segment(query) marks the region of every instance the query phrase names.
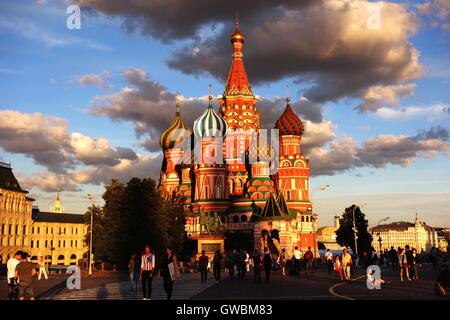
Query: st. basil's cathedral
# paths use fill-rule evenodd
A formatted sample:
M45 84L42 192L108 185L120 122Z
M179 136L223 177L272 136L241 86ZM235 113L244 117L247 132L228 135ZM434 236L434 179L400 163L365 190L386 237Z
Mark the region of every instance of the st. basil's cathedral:
M232 62L223 94L219 99L219 111L214 110L211 94L206 111L195 121L192 129L185 124L182 118L179 104L177 104L175 117L169 127L161 134L160 141L164 154L159 187L159 191L166 198L175 197L182 200L186 216L186 232L191 239L198 241L198 253L202 250L211 253L218 249L223 250L243 248L250 251L271 245L271 251L278 251L284 247L289 254L297 246L304 251L309 247L316 251L315 227L317 220L317 215L313 213L309 187L310 167L309 160L301 153L301 141L304 130L302 122L292 109L289 98L286 99L286 107L273 127L278 130L278 153L267 143L259 140L260 120L256 98L249 83L243 60L244 35L240 31L236 21L236 31L230 36L232 47ZM189 141L188 146L194 141L195 148L181 148L182 142ZM196 148L201 156L194 157L190 151ZM258 136L256 146L251 142ZM215 161L208 159L207 155L212 155Z

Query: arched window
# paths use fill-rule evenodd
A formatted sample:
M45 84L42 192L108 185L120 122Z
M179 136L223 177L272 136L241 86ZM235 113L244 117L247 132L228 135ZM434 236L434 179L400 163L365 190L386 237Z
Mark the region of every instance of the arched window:
M241 222L247 222L248 220L247 214L246 216L245 214L241 216Z
M76 260L77 258L76 254L72 254L70 257L71 260Z
M238 215L234 215L233 218L233 222L235 223L239 222L239 216Z
M64 255L59 255L58 258L58 260L64 260Z
M37 256L32 256L31 259L33 261L37 261L38 257L37 259Z

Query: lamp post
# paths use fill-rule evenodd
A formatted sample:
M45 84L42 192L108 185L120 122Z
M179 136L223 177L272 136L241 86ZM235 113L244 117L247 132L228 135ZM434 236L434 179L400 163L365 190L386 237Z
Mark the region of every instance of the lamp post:
M382 242L381 233L378 229L377 237L378 235L379 248L381 254L382 252ZM387 218L380 219L378 222L377 227L379 227L381 223L386 221L390 219L390 217L385 217ZM373 232L372 233L373 235Z
M312 223L313 229L313 233L314 251L314 257L316 260L316 244L317 240L316 231L317 218L315 213L313 211ZM324 185L313 191L312 190L311 197L311 203L313 200L313 196L316 190L317 191L324 191L331 186L330 184L326 184Z
M355 254L358 255L357 235L357 230L356 223L355 212L356 208L362 208L368 204L365 203L361 205L355 205L353 208L352 212L353 216L353 228L354 234L355 250Z
M89 265L88 274L91 275L92 275L92 251L93 233L93 218L94 210L93 205L94 201L93 195L89 193L88 196L88 198L91 204L91 212L90 230L90 234L89 253L89 259L88 263Z

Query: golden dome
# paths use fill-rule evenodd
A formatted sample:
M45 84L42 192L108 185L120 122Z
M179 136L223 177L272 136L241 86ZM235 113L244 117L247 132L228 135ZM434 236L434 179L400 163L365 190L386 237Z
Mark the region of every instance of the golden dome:
M237 29L236 30L233 34L232 34L230 38L232 43L239 42L244 43L244 37L242 33Z
M244 43L244 35L240 32L239 27L239 25L237 13L236 14L235 32L230 36L231 43L239 42Z
M180 106L177 102L176 109L176 115L174 119L168 128L161 134L160 139L160 145L164 150L171 149L183 142L186 136L190 136L191 131L186 125L182 119L180 113Z

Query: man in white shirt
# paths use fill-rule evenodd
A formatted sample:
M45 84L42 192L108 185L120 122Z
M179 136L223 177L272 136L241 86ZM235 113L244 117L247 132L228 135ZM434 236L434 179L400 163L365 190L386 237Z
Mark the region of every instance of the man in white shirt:
M20 263L21 259L22 253L21 251L17 251L14 256L14 257L9 259L7 262L7 274L8 292L8 296L9 300L14 300L17 298L16 295L16 281L15 274L16 266Z
M141 286L143 294L143 300L151 300L152 289L153 273L155 266L155 256L151 252L150 246L146 245L144 250L144 254L141 258L141 267L140 274Z
M294 252L293 253L294 270L296 275L300 276L300 261L302 257L302 254L301 249L300 251L296 245Z
M327 249L327 251L324 255L328 270L328 273L332 273L333 269L333 253L329 250L331 249Z

